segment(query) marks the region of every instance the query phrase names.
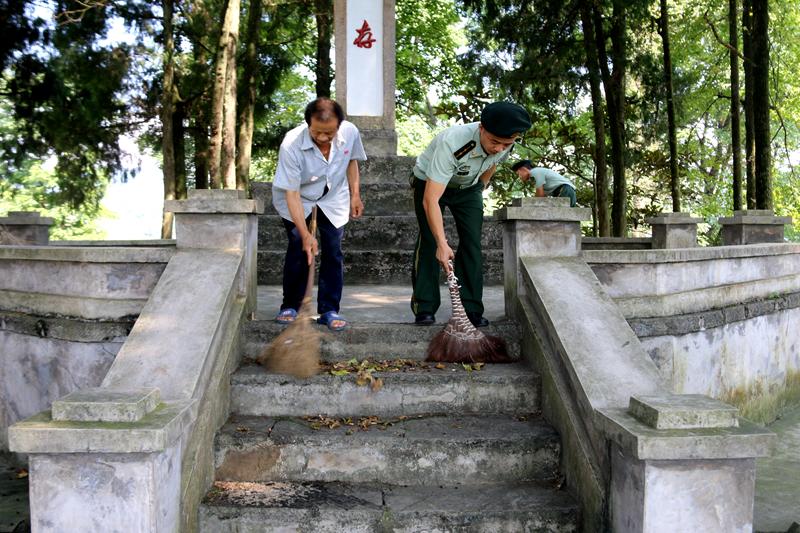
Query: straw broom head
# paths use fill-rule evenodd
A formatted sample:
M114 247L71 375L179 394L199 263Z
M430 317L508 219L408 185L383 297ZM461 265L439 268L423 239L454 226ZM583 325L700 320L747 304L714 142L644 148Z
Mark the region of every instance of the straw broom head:
M458 363L473 363L477 362L492 363L509 363L514 361L508 355L505 341L498 337L483 334L470 322L463 307L458 286L458 281L453 270L453 265L451 260L447 280L448 288L450 293L453 311L453 315L443 330L436 334L429 344L426 355L426 361Z
M298 378L307 378L317 374L320 369L320 340L322 333L311 325L312 319L305 303L295 321L289 324L262 352L256 360L269 372L292 375Z
M257 359L258 363L265 367L267 371L294 376L298 378L308 378L318 373L320 369L320 340L322 333L311 325L311 315L310 310L314 276L313 262L309 267L306 292L299 313L295 320L264 349ZM316 232L316 225L317 207L313 206L309 231L313 236Z

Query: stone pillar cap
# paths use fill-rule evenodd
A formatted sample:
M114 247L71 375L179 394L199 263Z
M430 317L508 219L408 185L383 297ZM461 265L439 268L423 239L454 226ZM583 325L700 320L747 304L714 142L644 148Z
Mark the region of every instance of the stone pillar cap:
M144 388L124 390L101 388L92 388L73 392L52 403L52 420L57 421L96 422L137 422L156 408L160 402L160 391L156 388Z
M528 220L574 222L586 221L591 219L591 210L587 208L569 207L569 198L544 197L514 198L511 205L498 209L495 213L495 220Z
M752 210L748 211L735 211L733 217L719 217L718 222L722 225L747 224L776 225L792 224L792 217L788 216L775 216L773 210Z
M684 395L674 394L634 396L630 398L628 411L635 418L651 427L658 429L727 428L738 427L738 408L707 396L695 394Z
M690 213L680 212L665 212L653 217L646 219L645 222L652 225L661 224L665 225L682 224L696 224L701 222L704 220L698 217L692 217Z
M39 211L9 211L6 217L0 217L0 225L45 225L49 226L54 224L54 219L49 217L42 217Z
M187 200L169 200L165 202L164 210L168 212L179 213L208 214L260 214L264 212L263 200L257 199L247 199L245 191L226 189L189 189Z

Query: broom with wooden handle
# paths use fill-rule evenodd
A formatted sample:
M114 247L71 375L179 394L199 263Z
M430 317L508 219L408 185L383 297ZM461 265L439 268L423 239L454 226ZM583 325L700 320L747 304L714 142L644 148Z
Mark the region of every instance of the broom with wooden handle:
M311 325L311 304L314 279L314 264L313 259L309 268L306 292L296 319L285 328L262 352L257 358L258 362L271 372L290 375L300 378L308 378L318 373L320 369L320 342L321 332ZM317 206L313 206L309 230L313 237L316 232Z
M436 334L429 344L426 355L426 361L458 363L509 363L514 361L508 355L505 341L499 337L482 334L468 319L461 300L457 279L454 273L453 262L450 260L447 278L447 283L452 303L453 315L443 330Z

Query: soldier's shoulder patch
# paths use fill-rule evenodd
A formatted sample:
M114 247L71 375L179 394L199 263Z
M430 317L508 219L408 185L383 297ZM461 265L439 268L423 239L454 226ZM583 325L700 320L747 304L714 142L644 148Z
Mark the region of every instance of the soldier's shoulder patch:
M474 149L477 144L475 140L471 139L464 145L453 152L454 157L458 160L462 159L466 155L473 149Z

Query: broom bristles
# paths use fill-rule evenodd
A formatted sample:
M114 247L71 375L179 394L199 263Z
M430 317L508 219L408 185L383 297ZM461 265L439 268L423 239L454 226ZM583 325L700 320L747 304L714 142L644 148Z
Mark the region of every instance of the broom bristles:
M320 372L320 339L322 335L318 330L311 326L311 298L314 276L313 262L309 266L305 297L302 302L296 319L263 350L257 359L258 363L265 367L267 371L294 376L298 378L308 378ZM309 230L312 235L316 234L317 207L313 206Z
M479 332L479 336L467 340L463 335L456 335L449 329L450 323L445 328L434 336L429 345L426 354L426 361L433 362L464 363L510 363L514 361L508 354L507 347L504 340L496 336L486 335Z
M270 372L291 375L298 378L307 378L317 374L320 369L320 341L321 333L310 324L311 317L301 312L295 320L267 346L257 358L257 362Z
M453 270L453 266L451 261L447 280L453 308L453 315L444 329L435 335L429 344L426 354L426 361L437 362L464 363L510 363L515 361L509 357L505 341L499 337L486 335L481 332L469 321L462 304L456 278Z

